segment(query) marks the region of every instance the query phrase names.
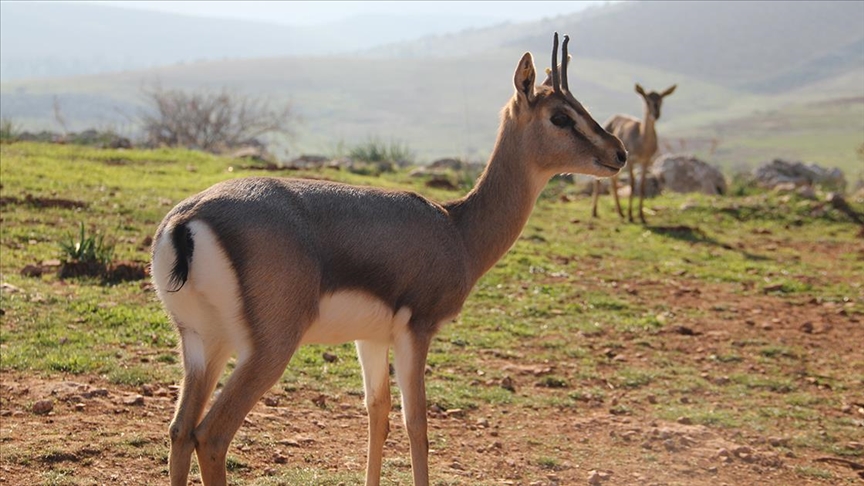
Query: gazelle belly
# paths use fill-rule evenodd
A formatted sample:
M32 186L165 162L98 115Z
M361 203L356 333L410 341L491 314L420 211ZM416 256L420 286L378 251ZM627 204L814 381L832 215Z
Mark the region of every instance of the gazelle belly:
M301 344L338 344L357 340L387 342L391 342L394 334L407 328L407 324L412 312L406 306L395 311L384 302L376 297L361 291L352 290L336 292L322 296L319 306L319 316L306 331L302 339Z

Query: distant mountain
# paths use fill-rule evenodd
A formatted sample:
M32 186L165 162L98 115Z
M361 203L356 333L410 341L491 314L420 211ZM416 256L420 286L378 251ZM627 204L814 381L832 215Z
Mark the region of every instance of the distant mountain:
M407 39L414 39L430 34L456 31L478 23L491 23L491 19L468 16L425 15L421 16L386 15L382 14L362 15L316 27L293 27L253 21L216 19L87 4L75 4L56 2L1 2L0 7L0 79L5 80L94 74L208 60L289 56L315 56L346 53Z
M358 50L336 55L269 55L275 37L250 43L245 57L237 46L237 59L205 60L132 71L54 79L4 81L0 87L0 115L27 129L58 128L53 111L57 104L69 129L114 128L133 135L142 105L141 87L159 82L163 87L190 89L227 87L258 96L291 101L302 119L289 148L296 153L332 153L340 142L353 143L372 136L405 142L423 160L456 155L482 161L494 143L499 111L513 91L513 69L524 51L533 51L539 77L549 64L552 31L571 34L570 85L574 93L600 122L614 113L641 115L642 105L632 86L637 81L654 90L678 83L676 92L666 103L657 128L662 142L675 141L670 147L692 148L695 139L732 165L778 154L801 157L829 153L841 164L859 163L854 151L864 140L864 14L864 2L648 2L615 3L577 13L525 23L507 23L368 48L371 42L383 39L364 31L376 25L376 19L356 20L331 27L341 31L338 36L320 28L324 41L308 48L326 52L336 44ZM82 31L101 29L98 38L116 37L111 52L133 54L140 62L146 50L161 45L167 59L195 46L170 29L152 46L120 27L79 25ZM302 33L265 24L253 24L261 31L248 36L282 35L290 43ZM215 41L241 45L245 37L229 35L231 22L226 22ZM392 35L405 35L399 28L411 29L410 20L390 18ZM201 39L214 37L201 30ZM186 25L181 32L197 32ZM10 49L4 37L2 49Z
M864 1L780 1L716 2L646 1L615 4L592 8L580 13L523 24L507 24L453 35L431 36L412 43L373 49L364 54L374 57L399 56L404 57L470 55L497 49L520 49L538 52L548 49L550 31L556 30L571 35L571 47L576 57L619 61L682 74L732 88L776 93L864 67Z

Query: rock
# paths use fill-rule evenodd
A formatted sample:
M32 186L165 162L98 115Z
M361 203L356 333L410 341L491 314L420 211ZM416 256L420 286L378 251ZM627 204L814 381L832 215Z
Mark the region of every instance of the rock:
M515 392L515 386L513 381L511 377L507 376L505 376L501 381L500 386L506 390L510 391L511 392Z
M449 170L458 171L463 170L467 168L467 164L458 159L450 158L443 158L435 161L428 165L429 168L435 170Z
M140 406L144 405L145 401L144 397L141 395L131 395L126 397L122 401L122 403L127 406Z
M763 187L772 189L784 184L790 184L794 187L811 186L820 186L824 189L837 191L843 193L847 184L843 172L838 169L827 169L812 163L806 165L801 162L790 162L779 159L775 159L754 169L753 173L756 183Z
M692 419L688 417L684 416L677 418L677 423L684 425L692 425Z
M311 400L313 403L320 408L325 408L326 406L327 397L325 395L321 394Z
M588 474L588 485L598 485L605 481L609 480L611 477L611 473L606 471L591 470Z
M696 192L711 195L724 195L727 191L727 184L723 175L718 169L690 155L674 154L666 154L657 159L652 165L651 172L658 180L662 190L683 193Z
M338 356L329 352L323 352L322 357L323 358L325 362L332 363L338 361Z
M277 407L279 404L279 398L275 396L268 396L263 399L265 405L269 407Z
M53 409L54 404L53 400L47 399L45 400L40 400L34 403L32 407L32 412L38 415L44 415L50 413Z
M42 276L44 272L42 266L29 264L21 269L20 274L25 277L37 278Z

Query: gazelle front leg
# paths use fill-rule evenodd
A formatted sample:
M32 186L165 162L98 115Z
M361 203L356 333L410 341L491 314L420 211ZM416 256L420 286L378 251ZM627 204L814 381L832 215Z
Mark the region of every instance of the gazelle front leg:
M641 171L640 182L639 207L639 217L642 224L646 224L643 211L643 203L645 192L645 184L646 174L648 167L647 163L643 166L643 170Z
M427 415L425 380L425 370L428 351L432 335L419 335L410 329L423 329L424 325L411 326L405 331L395 337L394 344L394 360L397 382L401 392L403 417L410 443L411 458L414 486L428 486L429 482L428 463L428 448Z
M369 341L356 341L356 347L363 374L365 404L369 420L366 477L366 486L376 486L380 484L381 469L384 443L389 432L389 412L391 408L391 399L389 375L389 344Z

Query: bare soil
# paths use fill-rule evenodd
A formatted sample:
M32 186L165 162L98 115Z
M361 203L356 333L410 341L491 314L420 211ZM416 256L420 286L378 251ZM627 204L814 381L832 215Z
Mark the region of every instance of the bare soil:
M544 408L486 405L470 411L429 409L429 424L433 447L429 455L432 477L450 484L568 485L573 484L645 485L854 484L864 480L861 455L836 456L814 447L789 444L797 430L782 430L768 435L753 429L698 425L684 415L675 422L652 419L651 411L658 399L686 403L701 397L637 396L620 389L611 391L605 400L587 398L576 407ZM176 398L176 388L164 383L133 387L113 385L96 376L43 377L28 373L7 372L0 383L0 483L17 485L45 483L45 471L58 471L79 484L163 484L167 482L168 428ZM789 369L806 368L797 384L810 394L836 404L835 390L818 378L819 370L841 359L860 377L864 374L864 326L857 316L846 312L842 303L794 302L781 295L736 292L734 285L689 282L683 278L677 281L648 279L627 284L631 299L648 302L663 298L682 316L693 310L705 311L696 318L680 320L664 329L663 348L678 350L680 358L703 370L706 381L725 379L708 357L732 344L760 341L807 349L806 358L787 360ZM362 397L349 394L326 397L299 389L289 394L275 388L258 403L235 438L228 455L236 460L228 476L249 482L279 474L280 468L306 467L324 471L361 472L365 464L366 422ZM535 387L538 364L490 353L483 357L486 369L508 370L515 393L554 394L558 389ZM864 435L864 390L844 390L841 406L825 408L821 413L857 423L863 433L841 445L851 450L860 446ZM391 413L391 432L384 451L390 470L410 470L408 441L397 410ZM635 365L650 367L651 354L630 343L612 353ZM748 372L760 374L759 364L746 359L739 365ZM588 346L603 354L598 336L584 336ZM549 461L537 461L537 449L556 451ZM552 363L559 371L574 368L575 363ZM801 472L814 470L831 473L831 477Z

